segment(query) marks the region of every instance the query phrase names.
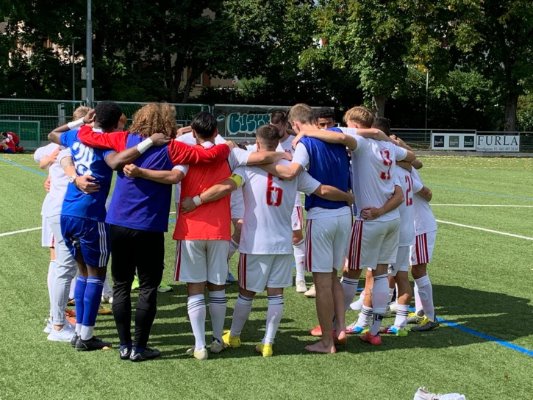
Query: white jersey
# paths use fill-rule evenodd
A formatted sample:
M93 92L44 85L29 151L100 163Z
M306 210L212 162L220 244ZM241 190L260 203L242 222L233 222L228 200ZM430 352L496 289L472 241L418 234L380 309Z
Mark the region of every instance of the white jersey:
M63 158L71 156L70 149L67 148L60 151L57 156L55 161L50 166L48 171L50 179L50 189L45 198L42 205L41 214L45 217L49 217L61 214L61 212L63 201L68 185L68 178L60 164ZM53 153L57 149L61 147L57 144L51 143L36 150L34 154L34 159L37 163L44 157Z
M437 223L436 221L430 205L424 198L417 194L424 186L422 181L417 171L413 168L411 172L411 176L413 181L413 191L415 194L413 198L414 213L415 229L416 236L437 230Z
M356 134L352 128L345 133L355 138L357 144L356 149L352 153L352 187L355 197L355 203L358 211L368 208L374 207L378 208L383 206L392 196L394 192L394 175L395 161L405 159L407 155L406 150L389 142L370 139L365 138ZM399 210L395 209L379 217L374 221L387 221L399 218ZM360 214L355 217L361 219Z
M296 137L293 135L288 135L288 136L284 141L280 141L279 144L285 152L291 154L291 157L294 153L294 149L292 146L292 140ZM297 193L295 201L295 206L302 206L302 203L300 193Z
M399 246L409 246L414 244L415 238L414 216L413 195L413 181L411 177L411 173L403 168L397 167L395 170L395 184L402 188L404 199L402 203L398 208L400 215L400 223Z
M245 209L239 252L247 254L293 254L291 216L297 191L301 191L308 194L312 193L320 186L320 182L311 177L306 171L292 181L282 180L269 174L260 167L239 167L233 172L243 178L243 192ZM281 160L280 163L289 164L287 160Z

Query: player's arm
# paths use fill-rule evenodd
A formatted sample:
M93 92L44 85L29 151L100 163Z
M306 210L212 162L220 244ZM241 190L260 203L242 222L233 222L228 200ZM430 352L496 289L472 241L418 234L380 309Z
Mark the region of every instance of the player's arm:
M170 159L173 165L179 165L181 164L186 165L202 163L210 163L220 161L227 159L230 151L230 147L227 143L213 146L209 149L206 149L201 146L190 146L175 140L174 140L169 143L168 150Z
M353 204L354 200L353 193L345 192L333 186L321 184L313 193L318 196L327 200L334 201L341 201L345 202L349 205Z
M52 153L42 156L38 161L40 170L41 169L46 169L52 165L55 161L59 153L60 149L58 146Z
M87 175L83 175L79 176L77 173L71 156L66 156L61 158L59 162L70 182L71 182L81 191L86 194L93 193L99 191L100 187L96 180L93 176Z
M356 128L357 134L361 136L366 138L371 139L382 141L386 141L390 142L392 141L390 137L385 134L384 132L376 128Z
M181 200L181 210L184 212L188 212L192 211L200 205L218 200L228 195L242 185L243 179L239 174L233 174L232 176L219 183L212 186L203 192L191 198L187 197Z
M372 220L378 218L383 215L395 209L402 203L404 199L402 190L400 186L395 185L393 194L386 202L383 206L378 208L372 207L361 210L361 217L366 220Z
M246 165L250 166L255 165L260 165L276 163L283 159L291 160L291 156L290 153L285 152L265 151L263 152L251 152L248 157Z
M304 170L301 164L292 162L292 163L283 165L279 164L272 164L262 165L259 167L272 175L282 179L289 180L293 180Z
M177 184L183 179L185 175L182 171L178 169L166 170L153 170L139 167L134 164L128 164L123 167L123 171L126 176L133 178L140 178L154 181L155 182L163 184Z
M94 110L90 110L84 117L79 119L60 126L56 128L48 134L48 139L53 142L57 144L61 144L61 135L65 132L74 129L78 128L86 124L90 124L94 120L95 112Z
M428 202L430 202L432 199L432 193L431 189L425 186L423 186L421 190L415 193L417 195L418 195Z
M337 144L341 144L347 147L352 151L356 149L357 145L355 138L348 134L341 132L330 131L326 130L322 130L317 128L318 129L308 129L304 132L299 133L295 139L293 139L293 147L303 136L312 137L321 140L328 143Z
M418 170L419 168L420 170L423 166L423 164L418 158L411 162L412 167Z

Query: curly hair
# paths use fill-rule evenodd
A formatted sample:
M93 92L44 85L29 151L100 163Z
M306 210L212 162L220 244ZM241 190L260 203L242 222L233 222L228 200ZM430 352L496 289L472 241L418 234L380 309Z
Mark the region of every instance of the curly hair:
M155 133L162 133L171 138L175 138L177 129L176 118L176 112L175 107L167 103L150 103L137 110L133 116L133 121L129 131L139 134L143 137L148 137Z

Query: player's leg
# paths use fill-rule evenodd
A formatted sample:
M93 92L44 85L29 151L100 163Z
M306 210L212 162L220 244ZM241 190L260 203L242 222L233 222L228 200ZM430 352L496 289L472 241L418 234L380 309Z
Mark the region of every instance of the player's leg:
M347 256L347 264L344 269L342 280L342 285L344 293L344 298L345 310L348 310L356 294L361 270L359 266L361 250L363 227L364 221L360 220L355 220L351 229L351 231L348 245Z
M303 224L303 210L301 206L295 206L292 213L291 220L293 232L292 239L293 251L295 262L296 275L295 279L296 289L297 293L305 293L307 290L305 279L305 243L302 230Z

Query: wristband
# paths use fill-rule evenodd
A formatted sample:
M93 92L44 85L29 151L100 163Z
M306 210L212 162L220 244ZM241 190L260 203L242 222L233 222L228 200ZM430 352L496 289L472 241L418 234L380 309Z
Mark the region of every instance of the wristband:
M202 203L202 201L199 195L197 195L192 198L193 203L197 206L195 207L197 207L201 205Z
M83 117L79 119L74 121L69 122L67 125L70 130L73 129L80 127L85 124L84 119Z
M146 139L138 144L137 146L137 150L142 154L149 149L153 145L153 141L149 138Z

